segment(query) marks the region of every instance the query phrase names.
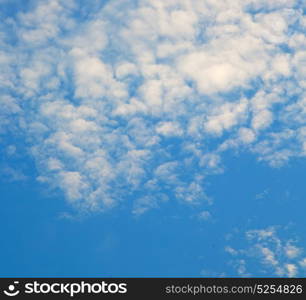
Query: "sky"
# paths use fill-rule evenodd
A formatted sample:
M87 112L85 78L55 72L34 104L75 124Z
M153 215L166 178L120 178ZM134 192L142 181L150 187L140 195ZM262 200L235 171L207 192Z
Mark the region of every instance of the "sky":
M166 0L99 1L95 0L0 0L0 196L1 200L0 221L1 232L0 277L306 277L305 171L306 165L306 3L298 0Z

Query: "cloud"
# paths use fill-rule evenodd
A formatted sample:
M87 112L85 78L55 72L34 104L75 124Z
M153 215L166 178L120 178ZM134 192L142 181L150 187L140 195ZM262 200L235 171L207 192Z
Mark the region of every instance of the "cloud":
M182 129L181 129L179 124L175 122L162 122L157 125L156 132L164 136L181 136L183 133Z
M201 220L206 221L210 220L212 217L210 212L208 211L203 211L198 214L198 218Z
M306 268L306 258L302 259L299 263L302 268Z
M225 150L249 151L273 167L280 167L292 157L304 157L306 147L304 122L305 112L305 58L306 40L303 34L306 22L299 2L275 0L269 2L260 0L212 1L181 0L161 1L146 0L136 1L112 1L99 5L93 1L81 8L78 1L46 0L33 2L10 17L5 17L0 27L1 102L0 123L0 134L22 134L38 168L40 181L62 190L69 202L86 209L101 210L117 205L131 197L135 199L135 210L139 212L151 207L158 207L158 200L152 198L152 191L160 193L159 199L169 198L193 204L212 201L205 191L206 176L222 172L222 158Z
M1 169L0 174L4 181L13 182L17 181L18 182L26 181L28 178L24 173L22 170L5 165L3 165L0 167Z
M275 277L297 277L305 275L303 269L305 258L305 250L298 245L298 241L294 239L281 237L280 228L274 227L268 227L268 228L256 230L248 230L245 234L245 239L242 243L244 247L235 248L231 246L226 246L225 250L231 257L230 263L234 266L235 270L234 272L241 276L252 276L249 274L261 274L262 276ZM241 265L241 261L244 261L243 265Z

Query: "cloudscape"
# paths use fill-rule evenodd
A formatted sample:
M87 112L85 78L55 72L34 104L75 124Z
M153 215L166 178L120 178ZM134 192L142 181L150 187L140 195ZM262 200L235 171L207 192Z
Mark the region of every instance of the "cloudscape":
M306 165L306 2L298 0L129 0L125 1L71 0L0 0L0 193L2 202L1 223L5 245L0 251L3 276L155 276L238 277L302 277L306 275L305 171Z

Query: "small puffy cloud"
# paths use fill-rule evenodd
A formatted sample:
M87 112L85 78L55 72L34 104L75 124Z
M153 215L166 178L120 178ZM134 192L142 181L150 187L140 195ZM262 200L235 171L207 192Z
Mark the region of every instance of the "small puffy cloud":
M278 264L278 262L275 258L274 252L272 251L268 248L261 246L262 245L257 245L263 257L263 262L268 265L272 265L274 266Z
M272 70L277 74L279 74L285 76L290 76L292 70L290 62L290 58L289 55L282 54L278 54L274 59L272 63Z
M306 268L306 258L304 258L300 261L299 262L299 263L302 268Z
M133 64L132 63L124 62L117 66L116 69L115 73L117 78L121 79L126 77L129 76L133 75L137 75L138 71L137 67Z
M302 250L297 247L288 243L285 247L285 252L288 258L295 258L299 256L301 252L301 251Z
M126 92L123 84L116 81L113 77L112 72L106 64L97 57L92 57L82 53L83 52L79 53L79 51L74 51L72 55L75 57L75 75L76 85L75 96L83 98L98 98L108 95L115 97L126 97Z
M1 106L2 108L0 113L4 115L15 114L21 111L21 109L16 99L8 95L2 95L0 99Z
M204 130L210 133L218 135L222 134L224 130L228 130L230 129L239 122L243 120L246 116L248 103L246 99L242 99L239 103L226 103L214 109L215 110L213 114L209 116L207 122L204 123Z
M156 177L163 180L167 183L175 183L179 180L178 179L177 177L178 173L177 169L179 165L178 162L174 161L176 162L168 162L160 165L156 168L155 173Z
M248 144L253 142L256 138L256 136L252 129L246 128L240 128L238 134L239 134L239 138L243 143Z
M50 158L47 163L48 167L48 168L50 171L59 170L63 169L64 166L63 165L58 159L54 158Z
M180 124L179 124L176 122L162 122L158 124L157 123L156 132L159 134L167 137L172 136L181 136L183 133L182 129L180 128Z
M80 133L84 132L93 131L97 130L97 127L95 123L91 121L89 121L82 119L78 119L71 121L70 126L72 131L74 131Z
M194 181L190 183L190 184L182 186L178 186L175 190L176 197L187 203L195 204L199 202L206 202L210 203L211 199L207 196L204 189L202 185L196 181Z
M210 212L208 211L203 211L199 213L198 218L201 220L207 221L211 219L211 217L212 217Z
M256 130L264 129L268 127L272 122L273 115L272 115L271 111L267 110L261 110L255 114L252 121L252 127Z
M225 91L230 89L236 85L241 84L246 76L242 70L237 69L231 64L226 62L222 62L218 63L218 59L207 55L204 51L203 53L199 52L190 54L182 58L180 64L180 70L187 76L192 79L197 83L197 87L200 92L204 94L208 94L213 93L219 91Z
M292 264L286 264L285 267L286 273L284 273L288 275L287 276L292 278L293 277L297 277L298 273L298 269L296 265Z
M232 255L233 256L237 255L238 253L239 255L239 251L238 251L233 248L229 246L226 246L224 250L228 253Z
M83 181L82 176L77 172L63 172L63 171L60 173L61 177L63 186L65 186L65 189L68 195L67 195L70 200L73 201L79 200L82 196L82 191L87 188L87 184Z

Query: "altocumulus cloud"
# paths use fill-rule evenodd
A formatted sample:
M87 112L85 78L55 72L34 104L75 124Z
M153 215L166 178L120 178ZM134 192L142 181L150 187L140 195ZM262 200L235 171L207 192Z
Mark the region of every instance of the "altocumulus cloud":
M40 174L38 180L62 190L71 205L88 210L104 210L130 198L134 198L133 213L141 213L170 198L189 203L211 202L204 189L206 177L222 171L222 154L233 149L250 152L273 167L279 167L293 157L303 157L306 153L306 93L306 37L305 1L291 0L202 0L179 0L99 1L47 0L30 2L28 6L10 16L3 14L0 29L0 86L1 92L0 133L5 134L21 131ZM281 271L295 273L291 270L282 267ZM3 7L10 2L1 0Z
M248 277L256 275L274 277L300 277L305 275L306 261L305 252L303 248L299 246L300 241L296 238L292 239L292 233L290 233L291 238L284 237L284 233L287 234L288 229L275 226L262 229L248 230L243 234L242 247L237 249L230 246L225 246L225 251L229 254L231 258L229 262L233 268L233 273L237 276Z

